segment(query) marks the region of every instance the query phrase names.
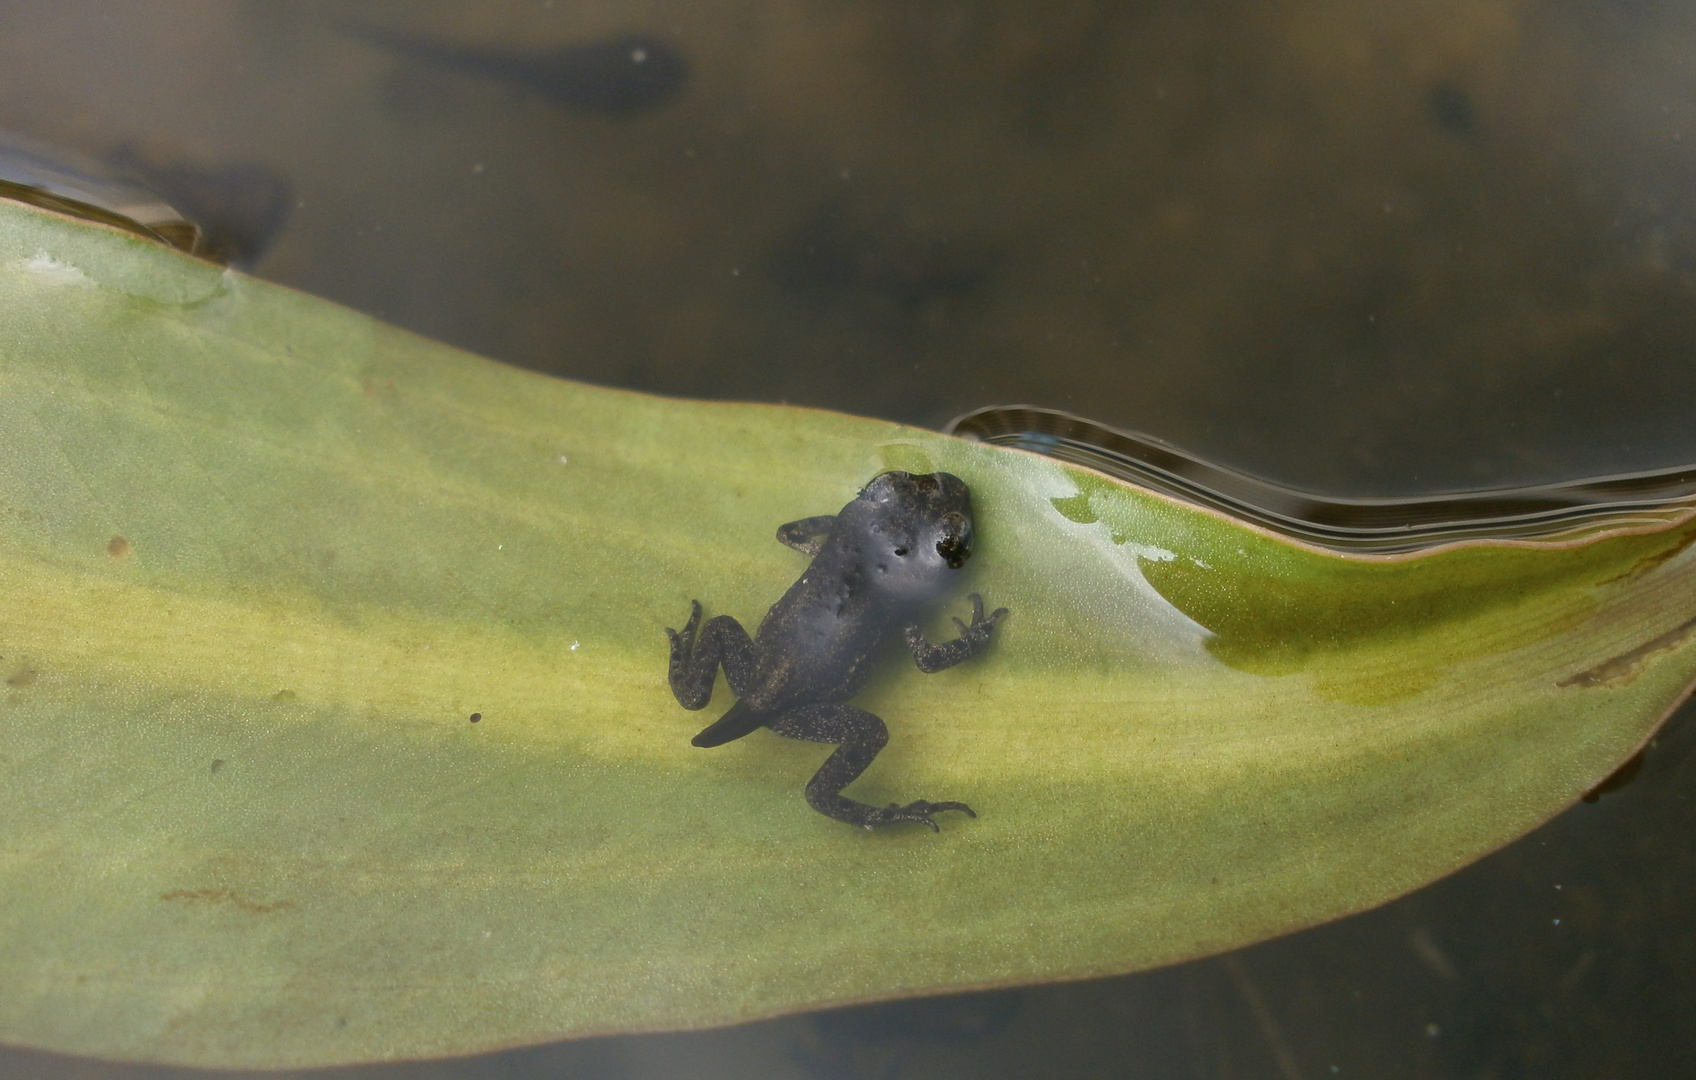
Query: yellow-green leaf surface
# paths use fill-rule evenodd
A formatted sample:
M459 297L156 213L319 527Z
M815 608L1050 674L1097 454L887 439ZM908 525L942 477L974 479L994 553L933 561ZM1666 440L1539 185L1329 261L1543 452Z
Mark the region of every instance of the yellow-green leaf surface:
M797 409L673 401L549 380L423 341L331 305L211 267L111 231L4 204L0 227L0 1041L110 1057L214 1065L286 1066L449 1054L588 1033L705 1025L872 997L1127 971L1228 948L1381 903L1502 845L1578 798L1639 746L1696 675L1694 529L1676 508L1610 536L1365 559L1315 552L1078 469L876 421ZM981 541L962 583L1012 611L990 653L932 677L892 653L862 703L888 721L892 742L850 793L870 802L965 799L981 816L867 834L811 812L801 789L828 749L760 733L709 752L688 742L730 699L689 714L668 693L664 627L681 625L693 597L752 626L805 564L772 538L778 523L835 510L885 467L955 471L974 488ZM933 638L967 605L958 594L938 611Z

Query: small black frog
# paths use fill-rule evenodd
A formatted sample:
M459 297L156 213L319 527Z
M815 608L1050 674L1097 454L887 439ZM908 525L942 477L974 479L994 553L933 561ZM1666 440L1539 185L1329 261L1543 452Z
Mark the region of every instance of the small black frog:
M950 572L961 568L970 555L973 529L969 488L949 473L914 475L897 471L880 474L837 515L812 517L780 526L777 539L813 558L807 570L766 615L753 639L733 617L718 616L701 625L702 609L698 600L683 631L666 630L671 642L670 685L679 703L692 711L708 705L719 665L738 700L723 716L692 739L696 747L720 746L764 726L785 737L839 745L806 786L806 800L820 814L867 828L913 821L938 831L932 815L953 809L977 816L966 803L918 801L879 808L844 797L840 791L863 773L889 739L885 724L877 716L845 704L867 683L874 654L892 629L901 628L919 669L927 673L944 670L984 651L1005 607L986 615L981 597L973 593L971 625L955 619L961 636L938 646L926 643L916 622L923 608L946 589Z

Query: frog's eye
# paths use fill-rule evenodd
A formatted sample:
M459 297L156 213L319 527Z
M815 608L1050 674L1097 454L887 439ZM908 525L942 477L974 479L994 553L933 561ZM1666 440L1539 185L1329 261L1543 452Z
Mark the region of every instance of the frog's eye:
M964 536L946 535L936 543L937 553L947 564L950 568L959 569L970 556L970 549L968 540Z
M936 551L949 567L955 569L960 568L970 555L971 526L969 520L963 515L956 512L950 512L943 515L940 521L941 535L936 544Z
M899 557L906 557L909 553L909 548L902 546L894 549L893 554Z

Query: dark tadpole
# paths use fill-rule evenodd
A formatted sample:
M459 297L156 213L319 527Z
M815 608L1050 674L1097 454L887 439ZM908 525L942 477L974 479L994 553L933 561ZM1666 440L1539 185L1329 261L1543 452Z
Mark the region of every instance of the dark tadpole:
M341 24L346 32L368 43L405 58L427 62L460 73L487 78L511 85L569 109L627 120L670 103L682 93L688 79L689 66L682 54L666 42L648 34L631 33L543 52L520 51L443 42L398 31L357 24Z
M1471 96L1462 86L1449 82L1439 82L1431 87L1426 96L1426 106L1432 119L1440 129L1452 136L1463 138L1476 134L1478 126L1477 112Z

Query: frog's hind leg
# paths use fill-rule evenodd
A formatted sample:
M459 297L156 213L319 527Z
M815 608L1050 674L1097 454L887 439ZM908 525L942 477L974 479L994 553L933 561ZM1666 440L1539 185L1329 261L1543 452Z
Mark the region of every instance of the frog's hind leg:
M718 616L701 625L702 609L699 601L692 601L692 614L682 632L666 628L671 646L669 681L676 700L686 709L699 710L709 703L718 668L722 664L732 692L739 698L743 696L753 681L755 663L753 642L743 627L731 616Z
M821 704L799 708L768 724L777 734L813 742L838 744L837 748L808 783L805 794L810 807L829 817L868 829L905 822L921 823L935 831L940 831L931 815L950 810L959 810L974 818L972 809L963 802L932 802L920 800L905 805L893 804L879 808L843 796L840 791L860 776L888 742L888 731L880 717L845 704Z

